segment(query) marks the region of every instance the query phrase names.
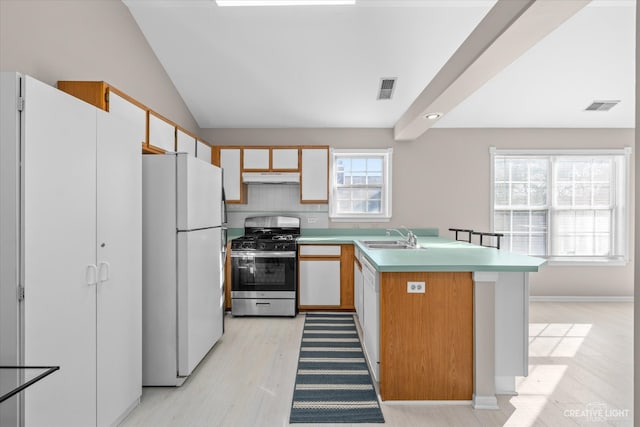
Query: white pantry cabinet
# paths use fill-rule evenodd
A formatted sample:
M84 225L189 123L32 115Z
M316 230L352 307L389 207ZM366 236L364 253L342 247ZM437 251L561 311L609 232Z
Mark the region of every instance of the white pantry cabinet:
M12 425L19 421L26 427L53 426L108 426L116 424L139 402L141 387L141 155L136 129L124 121L30 77L6 72L1 75L0 112L3 125L0 164L3 181L1 185L0 234L10 237L1 242L2 257L0 310L3 314L0 338L0 364L5 365L49 366L58 365L60 369L1 405L0 425ZM22 111L18 111L18 92L24 99ZM18 287L24 288L24 299L19 296ZM23 167L16 167L18 157Z
M328 181L329 147L311 148L301 147L301 192L300 190L301 203L328 203Z
M242 148L220 148L220 166L223 170L223 185L227 204L228 203L243 203L243 198L241 176L242 166L241 164Z

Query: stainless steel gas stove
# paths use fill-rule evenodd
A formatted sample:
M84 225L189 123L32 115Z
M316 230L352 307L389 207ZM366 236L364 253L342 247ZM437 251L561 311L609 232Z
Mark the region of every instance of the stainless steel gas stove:
M295 316L297 312L297 248L296 239L300 234L300 219L296 217L278 216L249 217L245 221L245 235L231 241L232 283L231 287L232 307L232 316Z

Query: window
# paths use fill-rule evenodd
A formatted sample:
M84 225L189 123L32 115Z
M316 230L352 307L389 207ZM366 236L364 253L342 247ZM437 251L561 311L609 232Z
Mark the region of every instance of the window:
M391 218L391 169L392 149L372 150L346 150L332 149L331 160L331 177L330 216L332 220L387 221Z
M628 257L629 192L628 177L630 149L618 150L492 150L493 203L492 207L493 231L504 234L503 247L514 252L548 258L553 261L582 262L626 262Z

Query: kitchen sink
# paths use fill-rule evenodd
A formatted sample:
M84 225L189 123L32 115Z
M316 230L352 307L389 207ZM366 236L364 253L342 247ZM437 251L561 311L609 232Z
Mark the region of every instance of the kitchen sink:
M369 249L417 249L416 247L412 247L404 240L362 240L361 243L365 245Z

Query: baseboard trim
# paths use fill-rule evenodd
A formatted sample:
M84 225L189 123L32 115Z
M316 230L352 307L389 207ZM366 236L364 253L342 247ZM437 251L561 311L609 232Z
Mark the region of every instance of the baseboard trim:
M514 376L495 376L496 386L496 395L502 395L517 396L518 394L516 391L516 382Z
M381 401L382 405L393 406L458 406L467 406L472 405L472 400L384 400L386 401Z
M529 299L530 302L633 302L635 297L631 296L530 296Z
M491 396L479 396L473 395L472 405L473 409L488 410L496 410L500 409L498 405L497 399L495 395Z

